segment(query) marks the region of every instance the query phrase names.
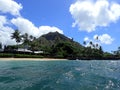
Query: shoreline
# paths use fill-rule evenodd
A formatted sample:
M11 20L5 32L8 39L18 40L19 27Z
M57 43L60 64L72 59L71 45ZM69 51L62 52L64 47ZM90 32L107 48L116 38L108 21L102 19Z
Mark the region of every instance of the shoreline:
M64 61L69 59L65 59L53 58L0 58L0 61Z
M60 58L14 58L14 57L7 57L7 58L2 58L2 57L0 57L0 61L66 61L66 60L70 60L70 59L65 59L65 58L64 59L60 59ZM102 61L102 60L115 60L116 61L117 60L117 61L120 60L120 59L98 59L98 60L101 60ZM87 61L91 61L91 59L78 59L78 60L87 60ZM92 59L92 60L97 60L97 59ZM74 60L74 59L71 59ZM77 59L76 59L77 60Z

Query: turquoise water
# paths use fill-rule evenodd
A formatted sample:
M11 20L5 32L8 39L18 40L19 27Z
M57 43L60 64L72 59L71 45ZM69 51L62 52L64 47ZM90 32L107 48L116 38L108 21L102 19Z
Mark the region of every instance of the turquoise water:
M120 61L102 61L98 60L100 61L0 61L0 90L120 90Z

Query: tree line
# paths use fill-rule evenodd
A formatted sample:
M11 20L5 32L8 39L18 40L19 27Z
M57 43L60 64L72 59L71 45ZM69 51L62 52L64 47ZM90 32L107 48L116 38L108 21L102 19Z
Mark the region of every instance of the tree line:
M36 39L37 38L31 35L26 34L28 33L22 34L18 31L20 30L15 30L13 34L12 32L11 39L15 39L15 40L17 44L17 49L18 49L20 45L19 45L22 41L22 44L21 45L24 45L20 47L28 48L33 51L36 50L35 45L36 47L36 42L34 42Z
M60 39L64 37L62 34L61 36L57 35L58 36L54 37L48 36L52 34L50 34L46 36L44 37L36 38L31 35L26 34L28 33L22 34L18 31L20 30L15 30L11 35L11 39L15 39L15 40L17 44L18 45L6 46L5 49L7 50L11 50L20 48L24 48L24 49L26 48L34 52L34 51L38 51L40 50L44 51L44 57L60 58L77 59L92 59L90 60L97 59L119 59L120 57L120 48L119 46L118 50L114 51L113 54L106 52L103 51L101 46L97 43L94 43L91 41L88 42L89 44L90 45L86 47L87 42L84 41L83 42L84 46L83 46L69 38L61 40L63 39ZM53 40L48 40L45 38L46 37L50 39L50 38L52 39L53 37ZM99 37L96 37L96 41L97 41ZM0 45L0 49L2 47L1 43Z

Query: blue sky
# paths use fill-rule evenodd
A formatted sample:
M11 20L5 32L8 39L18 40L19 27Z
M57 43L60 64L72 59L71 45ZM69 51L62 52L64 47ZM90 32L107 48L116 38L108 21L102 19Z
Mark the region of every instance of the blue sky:
M14 29L19 29L21 33L27 33L36 37L38 37L49 32L53 32L57 31L69 37L82 44L84 40L85 41L87 42L92 41L95 43L99 43L103 48L104 51L109 51L116 50L120 44L119 40L120 26L120 1L118 0L28 0L0 0L0 29L1 27L0 34L0 39L3 44L7 44L7 45L11 44L15 44L15 41L10 39L10 36L13 31L14 33ZM96 36L100 37L98 41L97 42L94 38ZM12 3L11 5L9 4Z

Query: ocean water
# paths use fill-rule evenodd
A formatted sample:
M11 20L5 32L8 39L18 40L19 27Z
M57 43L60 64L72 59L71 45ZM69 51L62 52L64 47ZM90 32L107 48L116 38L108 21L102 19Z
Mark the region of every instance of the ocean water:
M91 61L0 61L0 90L120 90L120 61L106 61L95 60Z

